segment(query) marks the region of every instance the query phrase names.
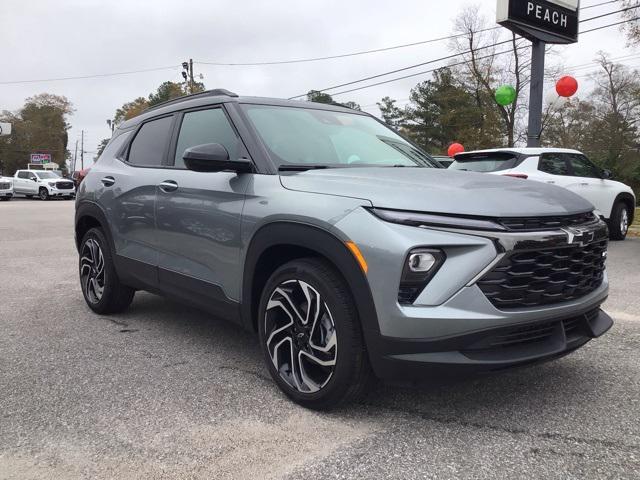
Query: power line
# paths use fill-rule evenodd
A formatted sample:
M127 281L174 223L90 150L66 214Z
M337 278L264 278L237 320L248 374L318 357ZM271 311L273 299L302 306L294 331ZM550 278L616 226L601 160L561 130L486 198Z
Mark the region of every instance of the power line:
M179 64L173 66L161 67L146 69L121 72L88 75L42 79L29 80L7 81L0 81L0 85L21 84L37 83L58 81L77 80L84 79L108 77L150 72L180 68Z
M633 6L618 10L606 13L585 19L581 20L580 23L583 23L609 16L619 13L621 13L635 9L640 8L640 5L635 5L637 6Z
M353 81L313 91L322 92L359 83L369 80L386 76L395 73L408 70L422 66L447 60L471 53L472 49L463 52L439 58L402 68ZM338 95L393 82L420 75L430 73L443 67L424 71L375 83L368 85L334 93L330 95ZM640 19L640 16L630 19L594 28L580 32L583 34L619 25ZM478 48L473 51L476 51L513 42L511 40L504 41ZM290 97L288 99L295 99L307 96L307 93ZM498 53L501 55L512 51L508 50ZM465 61L459 64L464 64L469 63ZM457 66L458 64L448 65L451 66ZM486 56L481 58L488 58Z
M589 6L581 7L580 10L585 10L594 8L614 3L618 3L619 0L610 0L608 1L607 1L592 5Z

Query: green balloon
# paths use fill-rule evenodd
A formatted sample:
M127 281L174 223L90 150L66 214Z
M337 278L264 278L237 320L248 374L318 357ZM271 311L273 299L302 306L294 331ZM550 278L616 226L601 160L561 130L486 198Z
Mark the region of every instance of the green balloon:
M498 88L495 93L495 99L498 104L502 106L506 106L512 104L516 99L517 94L515 88L509 85L503 85Z

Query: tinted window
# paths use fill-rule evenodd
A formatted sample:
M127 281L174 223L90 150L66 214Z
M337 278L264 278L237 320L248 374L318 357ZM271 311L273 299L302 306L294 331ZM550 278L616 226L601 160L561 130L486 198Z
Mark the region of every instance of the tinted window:
M573 171L573 175L578 177L595 178L601 178L600 171L585 157L577 154L569 155L570 160Z
M147 122L141 128L131 144L128 160L131 164L146 166L161 166L166 150L167 142L171 131L172 117L165 117L160 119Z
M449 169L458 170L478 172L492 172L510 169L515 167L518 162L515 157L503 154L483 154L476 157L470 156L457 159L448 167Z
M567 163L565 154L544 154L541 158L539 162L539 170L546 173L554 175L569 175L569 171Z
M230 159L234 160L238 158L239 145L239 141L222 108L211 109L185 113L182 121L175 154L175 161L174 165L177 167L184 167L183 155L185 150L191 147L204 144L215 143L221 144L227 149Z
M28 179L29 177L28 172L23 171L19 171L21 172L18 172L18 178L24 179Z

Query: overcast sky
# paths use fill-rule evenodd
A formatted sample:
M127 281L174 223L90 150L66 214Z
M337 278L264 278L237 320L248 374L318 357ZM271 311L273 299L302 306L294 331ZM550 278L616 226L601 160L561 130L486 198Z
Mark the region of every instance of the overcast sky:
M192 57L195 62L257 62L332 55L409 43L448 35L452 32L453 20L467 5L479 4L490 23L495 21L496 0L394 0L328 0L322 1L290 0L126 0L0 0L1 82L89 75L168 67L162 70L127 75L88 79L0 85L0 110L17 110L26 97L43 92L65 95L75 106L68 146L72 151L81 129L85 130L85 150L94 153L99 140L111 135L106 122L122 104L139 96L146 96L165 80L181 81L179 63ZM350 58L302 64L265 66L216 66L195 64L195 74L202 74L207 88L224 87L240 94L279 97L287 97L440 57L450 53L446 41ZM558 55L551 61L571 66L591 62L600 49L615 57L632 56L622 62L634 66L640 64L640 50L627 50L624 37L616 27L582 35L579 44L557 48ZM380 114L374 103L386 94L401 101L406 99L412 86L428 77L422 76L335 97L339 101L355 100L371 113ZM582 19L618 9L617 3L583 11ZM613 23L621 18L617 15L584 24L583 29ZM582 0L582 7L598 4L604 0ZM579 70L576 74L583 75L589 70Z

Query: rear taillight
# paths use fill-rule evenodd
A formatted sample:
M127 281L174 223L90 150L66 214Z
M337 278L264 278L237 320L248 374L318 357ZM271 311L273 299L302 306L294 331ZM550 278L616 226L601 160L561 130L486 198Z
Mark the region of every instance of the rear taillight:
M507 176L517 178L524 179L528 179L528 175L524 174L514 173L511 173L507 174L503 174L503 176Z

